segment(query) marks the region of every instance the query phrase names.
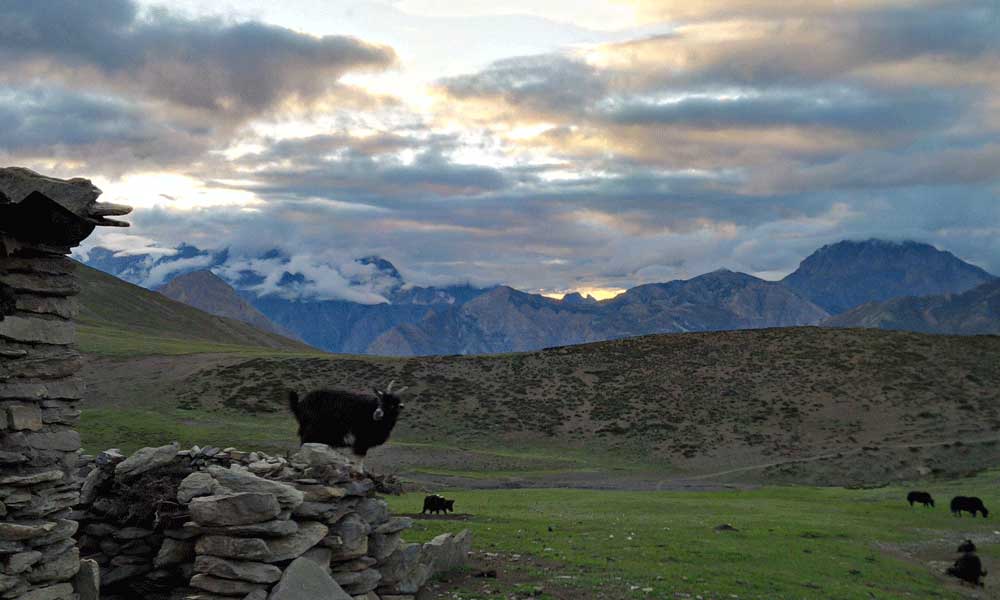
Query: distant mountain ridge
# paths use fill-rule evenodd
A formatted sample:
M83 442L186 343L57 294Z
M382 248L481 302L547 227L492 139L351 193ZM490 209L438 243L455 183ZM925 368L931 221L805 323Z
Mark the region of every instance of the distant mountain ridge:
M911 331L925 333L970 335L977 334L1000 334L1000 279L995 279L960 294L897 298L883 302L867 303L825 321L822 325L830 327L856 327Z
M993 276L984 270L959 259L949 252L940 250L928 244L909 241L895 242L871 239L866 241L843 241L822 247L804 260L796 270L783 279L784 283L832 314L838 314L865 303L906 296L921 296L963 292L992 280Z
M259 329L293 339L299 339L295 333L277 325L246 301L227 283L209 270L198 270L178 276L165 285L155 289L163 295L213 315L230 318L247 323Z
M309 278L298 272L283 272L277 292L260 293L263 275L243 268L232 285L246 306L238 306L231 293L226 295L227 317L256 310L279 331L292 332L306 343L332 352L393 355L474 354L520 351L659 333L799 326L833 322L830 317L862 304L906 296L963 292L994 279L989 273L925 243L869 240L840 242L825 246L804 259L797 270L781 281L769 281L724 269L689 279L640 285L604 302L574 292L559 300L500 286L482 289L466 285L439 287L409 286L393 263L375 255L356 259L351 284L373 291L387 301L374 304L297 296L293 293L309 283ZM175 270L175 280L206 265L232 275L226 251L212 253L183 245L176 256L117 256L104 249L92 249L90 257L103 268L119 268L128 277L154 279L165 271ZM260 256L261 260L282 260L278 249ZM193 288L184 293L191 298L211 295Z

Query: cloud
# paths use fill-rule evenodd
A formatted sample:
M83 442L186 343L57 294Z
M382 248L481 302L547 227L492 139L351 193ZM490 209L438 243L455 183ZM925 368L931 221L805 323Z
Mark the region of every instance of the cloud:
M3 77L39 77L93 89L110 89L174 107L239 121L265 112L287 102L309 102L334 90L340 77L353 70L384 69L396 61L393 50L345 36L314 37L260 22L229 22L213 18L187 19L162 9L140 12L132 0L53 1L13 0L0 17L0 60L4 62Z

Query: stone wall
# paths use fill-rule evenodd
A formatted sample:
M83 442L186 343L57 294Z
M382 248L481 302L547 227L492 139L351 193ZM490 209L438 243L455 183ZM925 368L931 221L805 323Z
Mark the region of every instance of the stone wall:
M146 448L127 458L113 449L84 460L79 475L83 481L78 517L81 524L78 536L83 557L99 564L105 599L137 597L141 592L147 599L158 590L166 597L211 600L235 598L282 600L313 598L372 600L411 600L434 574L463 566L471 545L470 533L445 534L425 544L405 543L403 533L413 525L410 518L391 517L386 502L376 496L376 480L356 469L350 458L322 444L307 444L289 459L233 449L197 448L182 450L175 444L156 448Z
M65 256L99 225L125 225L104 217L128 212L129 208L95 202L101 191L82 179L65 181L44 177L23 168L0 169L0 599L57 600L75 597L72 581L80 569L79 553L73 538L77 528L71 512L79 497L73 477L81 439L76 429L80 413L77 407L83 389L76 374L81 367L80 356L73 347L75 336L76 295L80 290L74 274L74 263ZM83 577L94 574L87 564Z

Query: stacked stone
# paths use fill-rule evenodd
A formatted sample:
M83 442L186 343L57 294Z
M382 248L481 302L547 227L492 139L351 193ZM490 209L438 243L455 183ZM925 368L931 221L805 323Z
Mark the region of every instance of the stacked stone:
M80 569L79 552L72 537L78 526L70 517L79 495L73 478L80 441L76 428L80 414L77 406L83 390L76 374L81 367L80 356L74 348L77 304L73 297L81 291L74 273L74 263L64 256L98 225L125 225L104 219L103 215L128 213L128 208L95 203L100 191L85 180L63 181L44 177L25 169L0 169L0 598L63 599L75 595L71 582ZM93 589L94 565L87 563L79 585Z
M79 513L82 525L80 542L86 556L102 563L102 583L109 587L135 578L187 582L194 590L188 598L203 600L230 598L273 599L316 597L364 600L410 600L433 574L462 566L472 544L468 531L456 536L447 533L426 544L404 544L401 534L413 524L409 518L392 518L385 502L375 496L375 480L355 469L351 459L322 444L307 444L290 459L232 449L196 448L181 452L175 444L143 449L127 459L115 450L101 453L86 470ZM177 477L177 518L157 524L125 527L102 517L114 500L109 482L127 482L144 474L171 474ZM123 536L143 545L138 548L121 543ZM316 595L304 596L294 590L311 589Z

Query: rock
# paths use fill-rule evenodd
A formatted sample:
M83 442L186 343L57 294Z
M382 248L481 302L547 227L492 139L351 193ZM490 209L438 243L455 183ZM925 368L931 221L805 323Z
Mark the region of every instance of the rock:
M48 521L14 522L10 521L0 522L0 540L7 541L17 541L26 540L40 536L49 532L56 528L56 523Z
M44 535L32 538L28 543L32 546L44 546L53 544L57 542L71 538L77 532L79 525L77 521L66 519L57 520L53 529Z
M80 568L74 580L74 587L79 596L79 600L100 600L100 569L96 562L88 559L80 560Z
M83 532L88 535L96 537L103 537L111 535L119 529L115 526L104 522L95 522L89 524L84 527Z
M232 491L218 483L212 476L207 473L198 471L190 474L182 480L178 487L177 498L180 503L187 504L194 498L202 496L219 495L232 493Z
M112 448L99 453L95 458L95 463L100 466L116 465L125 460L126 457L122 454L120 450L116 448Z
M203 496L192 499L189 505L189 509L193 520L200 525L209 526L221 526L246 525L264 522L272 519L281 512L281 508L276 497L270 494L251 492L243 492L227 495Z
M353 571L361 571L369 568L375 565L379 561L369 556L362 556L360 558L344 562L340 562L333 566L333 570L338 572Z
M364 479L362 480L356 480L338 484L337 488L341 488L346 496L366 496L374 489L375 485L373 481L369 479Z
M306 558L296 558L285 571L280 581L272 590L267 600L315 600L321 598L327 600L351 600L350 596L336 583L326 571L313 561Z
M46 471L31 474L15 475L11 475L0 477L0 485L5 486L29 486L49 482L63 480L64 474L62 470L48 470Z
M356 512L361 516L361 518L373 526L377 526L386 522L389 520L389 512L388 505L384 500L377 498L365 498L358 503L355 508Z
M48 319L37 316L30 316L26 314L7 315L0 323L0 338L8 338L16 341L67 346L75 343L76 331L74 322L60 319Z
M131 456L115 466L115 476L119 478L132 478L154 469L167 465L176 457L180 447L177 441L167 445L154 448L148 447L139 450Z
M368 545L368 555L373 557L378 560L382 560L386 558L394 552L400 547L402 539L400 533L382 534L374 533L370 535Z
M332 576L335 581L350 595L355 595L364 594L375 589L383 577L377 569L367 569L362 571L335 572Z
M276 538L267 542L270 550L270 556L264 562L274 563L299 557L326 537L329 530L327 526L321 523L312 521L304 521L299 524L299 530L295 534L281 538Z
M471 550L472 538L471 532L467 529L457 534L442 534L423 545L424 560L432 565L433 572L445 572L463 567Z
M79 549L72 545L66 551L52 559L46 560L28 572L27 578L29 582L34 583L65 581L73 578L78 573L80 562Z
M388 534L401 532L412 527L413 525L413 519L409 517L395 517L375 528L375 533L382 534Z
M37 431L42 429L43 425L40 408L35 404L22 404L9 406L7 412L9 428L15 430L22 430Z
M354 461L346 455L324 444L316 443L307 443L302 445L301 449L291 457L291 462L307 465L311 467L324 466L328 466L345 467L349 469L353 467Z
M317 546L309 550L302 555L303 557L314 561L328 572L330 571L330 566L332 555L332 551L326 547Z
M216 535L202 536L196 543L195 549L197 554L204 554L235 559L257 561L265 561L273 555L265 540L257 538L241 538Z
M17 600L69 600L73 597L74 593L72 585L68 583L61 583L33 589L21 595L17 596Z
M283 507L293 509L303 502L303 494L290 485L261 478L248 472L240 470L236 467L227 469L214 465L207 468L209 474L225 487L235 492L254 492L270 494L274 495Z
M178 540L167 537L163 541L153 563L155 567L160 568L181 563L190 562L194 557L194 542L187 540Z
M191 537L204 534L223 535L238 537L260 537L267 538L288 536L297 532L299 528L298 523L292 520L273 520L264 522L246 525L241 525L226 527L204 527L192 522L185 523L183 530L190 532Z
M295 488L303 492L305 502L310 503L314 502L323 503L341 499L346 495L345 489L341 488L318 484L295 484Z
M379 569L383 577L379 591L380 595L391 594L416 594L425 584L433 574L433 566L424 560L422 544L405 544L381 564Z
M339 520L344 516L354 510L352 506L346 503L303 502L292 512L296 518L312 520L320 520L325 522L334 523Z
M243 600L267 600L268 595L266 591L262 590L256 590L252 592L244 597Z
M276 566L260 562L246 561L235 561L212 556L203 555L197 557L193 566L196 572L227 579L235 579L255 583L272 583L281 579L282 571Z
M42 553L37 551L29 551L12 554L6 558L4 566L3 572L12 575L24 572L37 562L42 558Z
M229 596L242 596L260 590L266 591L267 587L261 584L256 584L243 581L219 578L199 573L193 576L190 581L190 586L195 588L222 595Z
M332 560L337 561L347 560L364 556L368 550L368 535L371 527L355 513L350 513L331 527L329 536L323 540L323 545L333 550L334 555Z
M119 529L112 534L114 538L121 541L126 541L142 539L150 536L154 534L152 530L136 527L124 527L126 528Z
M143 575L153 570L152 564L132 564L115 567L111 569L100 577L102 586L109 586L116 583Z
M94 468L86 477L81 487L80 498L80 504L89 505L96 499L98 491L107 481L111 479L111 474L103 469L99 468Z

